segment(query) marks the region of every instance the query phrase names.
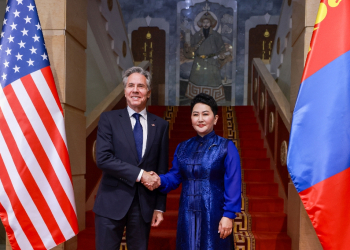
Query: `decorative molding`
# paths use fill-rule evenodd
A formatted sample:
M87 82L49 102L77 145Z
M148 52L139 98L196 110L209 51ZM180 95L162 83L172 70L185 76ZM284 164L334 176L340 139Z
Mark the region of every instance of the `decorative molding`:
M258 88L258 78L255 78L254 81L254 93L256 93Z
M287 155L288 149L288 145L286 141L284 141L281 143L280 152L280 158L281 164L282 166L286 166L287 162Z
M115 54L118 65L124 70L128 69L134 65L133 60L132 54L130 48L126 48L129 50L128 55L129 56L123 57L118 56L123 54L123 42L129 39L128 37L124 21L118 0L116 6L113 0L112 2L114 6L112 9L109 9L110 1L101 1L99 6L101 16L105 19L105 31L107 32L106 37L110 40L110 46L112 50ZM90 19L90 26L95 20Z
M279 16L270 16L267 12L265 15L261 16L253 16L246 20L245 25L245 54L244 75L244 94L243 105L247 105L248 99L248 74L252 72L248 72L249 54L249 29L254 28L258 25L268 25L266 24L273 25L277 25L279 20Z
M269 131L271 134L274 130L275 122L275 114L272 112L270 112L269 117Z
M92 147L92 157L95 164L96 164L96 140L95 140Z
M150 21L151 23L152 18L148 15L145 19L148 26L150 26Z
M169 51L170 37L169 39L170 26L168 22L163 18L152 18L149 16L145 17L147 18L136 18L129 22L128 27L129 46L131 47L131 35L134 30L138 30L141 27L157 27L161 30L163 30L166 32L165 59L165 88L164 92L165 94L164 105L168 105L169 101Z
M264 92L261 92L260 99L260 110L264 110L263 109L265 105L265 96Z
M279 114L281 118L289 132L290 132L292 115L290 111L290 104L288 100L286 98L278 85L274 79L264 63L263 63L261 59L255 58L254 60L253 58L253 63L256 70L257 70L261 80L261 83L264 84L273 102L276 107Z
M192 6L193 6L198 3L206 2L206 0L188 0L186 1L182 1L177 3L177 11L178 15L180 13L182 9L187 9ZM217 3L221 5L227 7L231 7L234 11L236 10L237 12L237 1L227 0L210 0L210 3Z

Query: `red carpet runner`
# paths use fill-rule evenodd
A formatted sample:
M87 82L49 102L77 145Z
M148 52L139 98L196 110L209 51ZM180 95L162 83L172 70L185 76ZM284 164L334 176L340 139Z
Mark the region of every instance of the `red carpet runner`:
M278 186L273 179L273 170L270 170L270 162L266 155L266 149L264 149L257 121L251 106L246 107L235 107L233 112L236 116L233 122L237 125L239 137L237 145L241 155L243 183L243 200L244 212L236 222L235 228L238 233L235 238L239 250L291 250L291 242L286 233L287 218L283 211L283 200L278 197ZM157 228L152 228L150 233L149 250L172 250L175 248L178 209L181 187L176 190L168 194L167 205L167 210L165 214L163 223ZM177 107L171 115L175 115L173 127L170 133L169 150L169 167L171 167L171 163L176 146L181 142L197 135L192 127L190 117L190 107ZM86 218L86 229L78 234L78 250L94 250L94 230L93 213L89 211ZM219 119L218 123L214 128L218 135L223 136L224 132L223 115L222 108L219 108ZM165 107L150 106L149 111L163 118L165 111ZM245 228L242 233L239 228ZM124 245L121 249L125 249Z
M278 186L274 181L274 171L270 169L270 161L266 156L266 150L263 145L263 141L252 106L243 106L239 107L235 107L236 122L238 127L240 155L242 164L243 188L243 194L248 198L248 211L251 217L251 223L250 227L255 239L255 250L291 250L291 239L286 235L287 225L287 218L283 211L283 199L278 197Z

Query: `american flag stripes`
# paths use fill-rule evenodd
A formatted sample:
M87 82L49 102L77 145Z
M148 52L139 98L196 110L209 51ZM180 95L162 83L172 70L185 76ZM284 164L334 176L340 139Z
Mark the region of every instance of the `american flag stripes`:
M0 49L0 216L4 225L13 250L24 249L50 249L74 236L78 233L78 228L70 166L64 126L63 111L60 104L53 77L34 0L8 0L1 36Z

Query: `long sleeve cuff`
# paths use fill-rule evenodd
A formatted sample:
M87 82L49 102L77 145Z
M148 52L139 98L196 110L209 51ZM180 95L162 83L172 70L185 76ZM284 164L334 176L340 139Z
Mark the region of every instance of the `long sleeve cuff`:
M223 217L226 217L231 219L235 219L236 218L236 214L233 212L225 211L223 215Z
M144 171L145 170L141 169L139 174L136 180L136 182L140 182L141 180L142 175Z

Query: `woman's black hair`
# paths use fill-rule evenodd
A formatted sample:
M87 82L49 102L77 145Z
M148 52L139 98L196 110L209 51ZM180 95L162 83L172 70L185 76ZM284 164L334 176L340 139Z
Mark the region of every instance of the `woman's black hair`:
M191 102L191 114L193 110L193 107L198 103L202 103L207 105L211 107L211 109L214 114L214 116L216 116L218 111L218 107L216 102L213 97L209 95L204 93L200 93L194 97Z

